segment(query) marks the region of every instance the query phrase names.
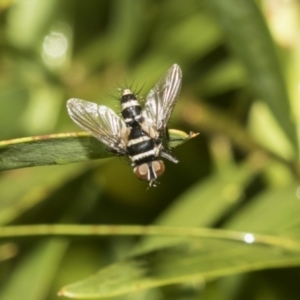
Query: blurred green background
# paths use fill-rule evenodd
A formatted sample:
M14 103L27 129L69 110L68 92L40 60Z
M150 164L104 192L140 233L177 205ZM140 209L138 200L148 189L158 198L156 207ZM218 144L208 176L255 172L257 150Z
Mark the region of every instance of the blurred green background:
M300 208L299 169L299 83L300 7L298 1L270 0L186 0L88 0L0 0L0 141L47 134L80 131L67 114L65 106L67 99L76 97L108 106L120 113L117 87L132 84L137 90L143 86L140 96L144 98L162 74L174 63L180 64L183 72L182 90L168 127L187 131L200 132L199 136L174 150L173 154L181 162L175 165L166 161L166 171L158 188L147 189L147 184L136 179L128 162L124 159L112 158L70 164L17 169L0 173L0 225L20 225L36 224L75 224L156 225L211 228L229 230L292 238L294 243L299 243ZM145 244L159 251L173 242L163 237L154 238L121 236L91 237L21 237L3 238L0 231L0 300L28 299L33 300L58 299L57 292L62 286L82 279L130 254L137 245ZM222 244L223 236L214 240L200 240L204 248L196 251L196 241L189 241L190 250L180 249L181 256L189 257L189 251L203 255L195 269L188 268L183 275L176 264L169 266L177 284L168 285L168 275L164 274L153 289L138 291L139 287L133 285L131 294L118 295L115 299L172 299L177 300L208 299L299 299L300 251L294 253L291 260L282 260L283 249L271 248L279 255L269 263L267 254L263 260L260 251L251 255L242 248L230 260L225 254L236 246ZM200 269L202 264L210 258L214 273L208 275ZM213 249L215 257L209 257L211 250L204 255L202 249ZM152 260L145 255L149 269L153 270ZM0 163L5 161L5 152L0 149ZM172 257L165 255L164 261L172 261Z

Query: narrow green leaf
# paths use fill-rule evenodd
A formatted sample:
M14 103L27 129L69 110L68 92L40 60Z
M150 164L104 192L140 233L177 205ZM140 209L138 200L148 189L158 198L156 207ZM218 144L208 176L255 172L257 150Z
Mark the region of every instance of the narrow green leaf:
M168 147L173 148L177 147L177 146L181 145L186 142L190 139L195 137L199 135L199 133L195 133L191 132L188 134L182 131L174 129L170 129L168 130L169 136L170 141L167 141Z
M242 200L245 187L246 187L258 170L263 164L258 167L258 163L253 163L253 159L238 166L233 165L229 168L224 169L221 174L215 174L204 181L197 183L176 199L159 217L154 224L162 226L174 226L197 227L210 226L214 224L225 214ZM147 236L139 243L137 248L148 249L162 244L165 245L178 241L178 238L164 238L153 236L154 237Z
M18 46L19 47L30 48L36 45L40 40L46 30L47 26L52 23L56 12L57 6L59 1L56 0L48 1L31 0L26 2L22 1L16 1L9 12L9 16L7 19L7 35L9 38L10 42ZM22 34L18 33L22 32Z
M1 194L0 201L0 223L1 225L13 222L17 218L25 212L44 200L55 191L67 183L66 182L80 175L85 170L79 165L74 164L59 168L43 167L38 170L31 169L29 170L18 170L1 174L0 187ZM12 188L12 186L17 187L19 188Z
M23 138L11 140L3 141L0 142L0 171L26 167L46 165L65 164L76 162L85 161L93 159L107 158L115 155L108 151L106 146L96 139L87 133L83 132L76 132L74 133L53 134L47 135ZM198 135L191 133L190 135L178 130L169 129L171 139L173 140L170 145L171 147L175 147Z
M277 234L284 231L297 227L299 228L300 222L299 217L300 213L299 198L297 195L298 183L293 183L289 186L284 188L269 189L261 193L234 215L225 226L229 229L248 231Z
M286 87L280 67L274 44L262 15L254 0L214 0L209 2L214 9L221 24L229 39L230 45L246 67L251 82L258 98L264 100L272 112L288 138L296 150L297 144L296 130L291 118L292 115Z
M226 275L261 269L294 266L300 264L300 255L299 248L296 252L287 250L283 244L283 248L256 243L249 244L242 242L208 238L209 239L188 240L178 245L171 247L153 251L125 259L108 267L103 269L93 276L62 288L59 294L65 296L73 298L97 298L110 297L149 288L184 282L192 280L207 278L214 278Z
M247 75L243 66L236 59L232 58L228 58L207 71L204 78L201 78L198 84L198 87L205 96L213 96L227 92L235 89L244 88L247 82Z
M31 137L5 141L0 142L0 171L12 169L35 166L59 164L64 164L92 159L102 158L111 156L111 153L107 152L105 146L87 133L68 133L64 134L54 134L42 136Z
M37 245L34 250L29 253L16 267L9 281L1 292L0 298L3 300L22 299L39 300L43 300L47 295L66 249L68 244L67 241L60 239L53 239L51 240Z

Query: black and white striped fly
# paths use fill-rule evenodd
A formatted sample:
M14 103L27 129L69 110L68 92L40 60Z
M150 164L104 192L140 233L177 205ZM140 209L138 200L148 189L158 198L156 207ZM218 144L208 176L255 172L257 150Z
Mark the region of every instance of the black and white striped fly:
M147 95L144 107L141 106L135 94L128 88L122 90L121 102L122 112L122 117L118 116L114 111L107 107L79 99L73 98L67 101L67 107L68 113L72 120L83 129L91 134L108 147L108 150L120 155L129 157L135 175L142 180L148 181L150 186L156 186L157 182L156 179L163 174L165 170L165 166L161 158L165 158L174 163L178 163L178 160L171 155L169 150L168 143L169 137L167 127L168 121L171 115L181 87L182 73L180 67L175 63L159 80ZM196 134L190 133L186 139L193 137Z

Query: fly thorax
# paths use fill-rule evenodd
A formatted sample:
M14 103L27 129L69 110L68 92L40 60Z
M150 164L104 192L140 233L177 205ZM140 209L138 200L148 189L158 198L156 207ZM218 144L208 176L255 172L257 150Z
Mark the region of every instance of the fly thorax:
M142 108L137 99L130 89L124 89L121 99L122 115L123 118L126 124L130 126L134 124L135 123L141 123L143 119L142 116Z

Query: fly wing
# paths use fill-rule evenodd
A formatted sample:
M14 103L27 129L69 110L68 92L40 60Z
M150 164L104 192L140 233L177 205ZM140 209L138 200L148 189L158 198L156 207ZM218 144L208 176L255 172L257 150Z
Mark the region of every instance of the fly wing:
M109 108L105 106L98 105L94 103L86 101L80 99L72 98L67 101L67 107L68 113L72 120L80 127L84 130L88 132L110 148L120 153L125 154L127 142L128 130L124 121L113 111Z
M151 89L146 98L145 106L143 111L143 115L146 125L146 129L148 126L148 131L154 128L159 134L165 131L168 121L171 115L177 99L177 97L180 91L181 85L182 74L181 69L178 64L174 64L159 80L153 88Z

